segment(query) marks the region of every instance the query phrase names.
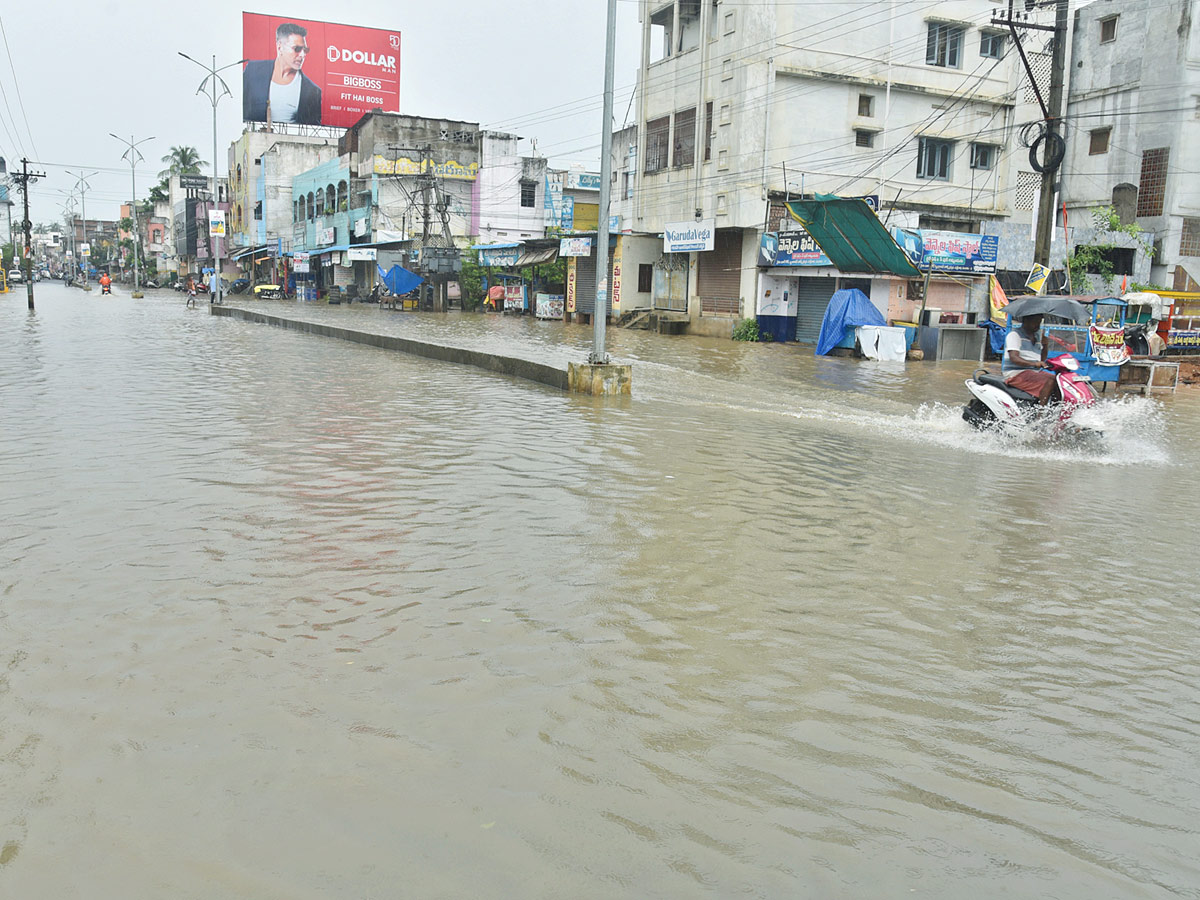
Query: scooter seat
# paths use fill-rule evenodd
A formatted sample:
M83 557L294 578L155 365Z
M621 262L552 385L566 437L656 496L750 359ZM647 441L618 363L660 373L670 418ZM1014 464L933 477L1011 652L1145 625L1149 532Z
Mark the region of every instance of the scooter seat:
M1017 401L1027 401L1035 404L1039 402L1036 397L1006 383L1003 378L986 372L976 374L974 380L980 384L992 386L1001 389Z

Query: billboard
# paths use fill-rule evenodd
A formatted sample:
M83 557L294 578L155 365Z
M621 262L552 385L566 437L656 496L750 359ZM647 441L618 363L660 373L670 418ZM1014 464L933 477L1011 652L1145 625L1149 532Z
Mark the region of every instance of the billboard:
M349 127L370 110L379 108L386 112L399 112L400 32L287 17L243 12L243 56L247 61L243 71L243 120L249 122L267 121L269 110L271 122Z
M978 275L996 273L999 239L998 235L984 235L930 230L893 228L892 233L897 243L913 263L923 270L931 268L938 271L959 272Z

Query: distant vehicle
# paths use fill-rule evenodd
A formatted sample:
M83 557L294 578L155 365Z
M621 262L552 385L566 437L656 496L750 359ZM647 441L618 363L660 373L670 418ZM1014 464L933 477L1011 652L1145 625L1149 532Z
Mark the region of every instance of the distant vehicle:
M22 283L23 281L23 273L18 269L11 269L8 274L8 281L13 284Z
M240 294L246 291L250 284L249 279L244 278L240 278L233 281L229 288L228 292L231 294Z

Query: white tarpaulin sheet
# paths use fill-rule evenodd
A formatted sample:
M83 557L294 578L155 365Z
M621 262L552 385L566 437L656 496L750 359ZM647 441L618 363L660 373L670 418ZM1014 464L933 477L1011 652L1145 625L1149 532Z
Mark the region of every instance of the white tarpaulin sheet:
M904 361L906 356L906 344L907 336L906 329L900 327L878 326L860 326L855 332L863 354L869 358L884 361Z

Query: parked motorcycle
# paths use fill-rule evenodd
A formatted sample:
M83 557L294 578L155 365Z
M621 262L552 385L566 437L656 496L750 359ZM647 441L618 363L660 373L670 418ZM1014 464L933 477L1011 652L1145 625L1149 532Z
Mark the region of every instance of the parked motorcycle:
M1029 431L1043 424L1049 424L1049 436L1053 439L1102 437L1099 431L1079 425L1074 419L1080 411L1093 405L1098 398L1089 378L1078 375L1079 363L1071 354L1065 353L1046 360L1045 366L1055 375L1055 384L1049 400L1043 405L1038 398L1007 383L1002 378L982 369L975 372L965 384L972 397L962 412L963 419L978 429L1000 429L1015 433Z

